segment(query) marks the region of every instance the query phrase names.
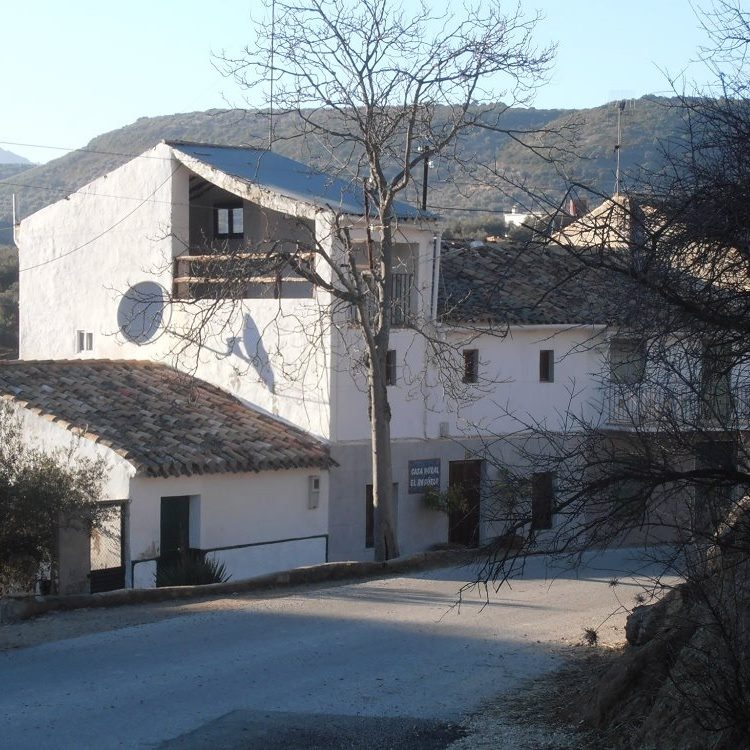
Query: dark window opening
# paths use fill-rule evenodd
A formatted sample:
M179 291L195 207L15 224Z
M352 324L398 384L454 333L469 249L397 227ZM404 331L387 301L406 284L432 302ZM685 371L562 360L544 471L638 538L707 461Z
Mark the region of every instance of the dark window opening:
M468 349L463 351L464 363L464 370L463 383L478 383L479 359L478 349Z
M217 206L214 210L214 233L216 238L240 238L244 236L244 211L241 204L230 206Z
M554 382L554 350L540 350L539 365L539 382Z
M532 507L531 526L532 530L552 529L552 522L554 499L554 472L539 472L532 475Z
M396 386L397 379L396 350L387 350L386 354L385 371L385 382L387 386Z
M630 340L614 339L610 346L610 364L612 380L617 384L626 385L636 385L644 380L646 361L646 352L644 346L639 342Z

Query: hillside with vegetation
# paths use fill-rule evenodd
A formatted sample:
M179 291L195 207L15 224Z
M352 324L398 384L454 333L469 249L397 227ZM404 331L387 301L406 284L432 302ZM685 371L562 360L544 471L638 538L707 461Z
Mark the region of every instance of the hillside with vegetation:
M575 180L603 193L611 193L614 185L614 147L617 125L616 106L612 103L589 110L508 109L503 116L504 127L513 131L513 136L488 130L478 131L458 144L464 167L460 176L449 158L435 158L430 175L429 204L448 221L468 220L485 210L488 214L509 209L515 202L528 209L541 202L552 206L563 197L569 180ZM11 195L16 192L20 217L26 216L59 199L165 139L179 139L233 145L267 146L269 121L262 113L237 110L211 110L140 119L132 124L93 139L86 147L43 165L27 167L21 175L0 176L0 243L10 244ZM660 143L679 134L681 117L673 99L644 96L627 109L624 116L622 160L625 173L655 168L660 160ZM275 151L330 171L337 171L338 154L328 152L322 144L299 135L298 121L288 118L275 120ZM492 169L508 179L503 188L473 183L479 179L482 165L491 165ZM554 155L554 162L543 159Z
M0 359L16 358L18 349L18 271L17 252L14 247L0 246Z
M615 167L614 148L617 126L617 108L614 102L588 110L507 109L502 120L512 135L481 129L459 143L460 170L452 160L442 157L434 159L430 173L429 206L442 215L454 235L473 236L502 231L502 213L516 204L523 210L555 207L572 181L607 195L613 191ZM66 196L163 140L189 140L231 145L267 146L269 121L263 113L238 110L213 110L146 118L95 138L84 148L40 166L27 163L0 164L0 246L12 244L12 197L15 193L20 219ZM671 140L680 138L682 123L677 100L648 96L635 101L624 111L622 161L625 188L641 171L655 171L662 159L662 150ZM328 171L340 171L337 154L328 152L322 144L299 134L299 121L289 118L276 119L274 150ZM17 254L12 247L0 247L0 350L13 354L17 345ZM502 178L502 185L486 183L487 167Z

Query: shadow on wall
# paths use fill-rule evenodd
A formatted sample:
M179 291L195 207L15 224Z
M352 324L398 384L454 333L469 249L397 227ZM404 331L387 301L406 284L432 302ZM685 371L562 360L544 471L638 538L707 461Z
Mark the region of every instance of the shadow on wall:
M227 340L228 348L228 354L235 356L247 363L255 370L260 379L271 393L275 393L275 379L272 366L260 332L251 315L245 313L242 336L233 336Z

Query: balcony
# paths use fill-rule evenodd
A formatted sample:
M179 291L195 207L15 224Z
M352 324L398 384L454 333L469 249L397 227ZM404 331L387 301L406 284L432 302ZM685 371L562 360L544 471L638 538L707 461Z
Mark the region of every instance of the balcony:
M389 319L389 326L394 327L405 327L414 319L415 307L413 300L414 294L414 275L410 273L395 273L391 274L391 305ZM377 303L374 296L368 298L367 310L371 321L377 313ZM352 305L351 314L353 320L358 317L356 308Z
M215 253L207 254L186 254L174 258L173 273L173 298L178 300L215 299L307 298L314 296L312 283L295 273L285 259L267 253L251 252L237 252L226 254ZM307 263L312 263L312 253L295 251L294 255Z
M686 383L644 383L626 384L610 382L605 386L606 425L618 429L646 429L650 430L669 429L697 430L746 429L750 428L750 383L737 384L731 389L718 389L706 394Z

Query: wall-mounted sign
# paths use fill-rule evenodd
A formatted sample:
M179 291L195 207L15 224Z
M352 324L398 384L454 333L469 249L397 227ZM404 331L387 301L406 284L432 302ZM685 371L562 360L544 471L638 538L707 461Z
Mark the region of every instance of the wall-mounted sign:
M441 463L439 458L431 459L409 461L408 466L408 490L409 494L423 493L426 489L431 487L440 488L440 479Z

